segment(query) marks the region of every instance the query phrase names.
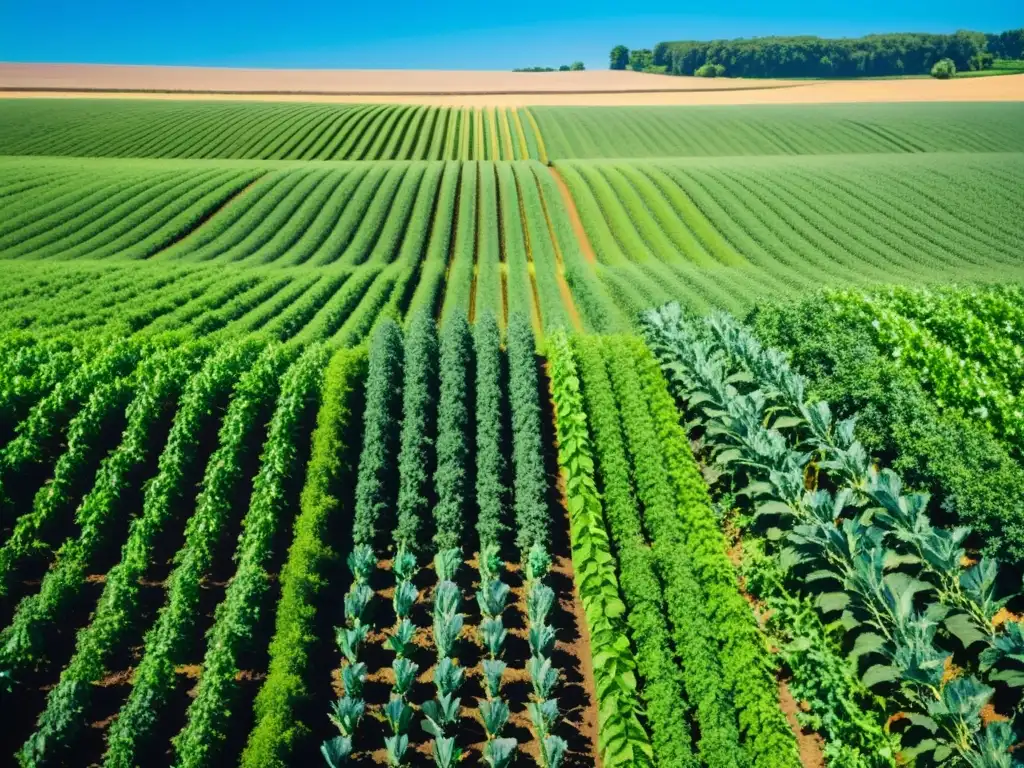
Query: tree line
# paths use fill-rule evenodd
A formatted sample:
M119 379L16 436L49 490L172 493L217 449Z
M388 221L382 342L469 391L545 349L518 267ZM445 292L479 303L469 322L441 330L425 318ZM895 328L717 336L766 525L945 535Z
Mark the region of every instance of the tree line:
M576 61L571 64L563 64L556 68L553 67L539 66L519 68L514 68L512 72L530 72L581 71L586 70L583 61Z
M621 45L611 49L610 68L684 75L725 75L733 77L847 77L926 74L942 59L950 59L958 70L977 70L990 68L995 59L1024 59L1024 28L992 34L962 30L949 34L895 33L852 38L830 39L811 36L767 37L729 40L660 42L651 49L629 49Z

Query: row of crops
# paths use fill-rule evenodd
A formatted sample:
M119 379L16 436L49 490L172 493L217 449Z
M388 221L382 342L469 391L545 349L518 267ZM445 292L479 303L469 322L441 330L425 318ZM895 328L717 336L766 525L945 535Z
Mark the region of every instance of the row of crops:
M0 490L0 754L21 765L323 766L781 768L827 764L839 768L1011 768L1024 755L1024 403L1024 254L1020 105L874 105L748 109L467 109L405 106L13 100L0 108Z
M644 314L643 332L684 411L689 437L699 443L705 473L735 547L742 550L740 570L745 588L764 614L767 630L791 674L790 688L806 709L799 715L825 738L824 756L830 764L876 766L897 764L995 766L1015 764L1024 695L1024 634L1021 622L1022 479L1019 440L997 417L973 409L970 400L980 395L970 374L943 376L943 368L999 378L1020 374L1020 289L997 290L890 291L882 294L828 293L796 304L762 307L747 327L724 312L700 319L674 304ZM944 349L927 363L904 354L925 338ZM893 327L917 326L922 339L894 338ZM986 500L985 487L1006 478Z
M0 339L0 665L8 747L22 765L97 764L248 765L540 765L800 766L803 745L780 704L780 687L802 704L788 715L819 735L830 765L1009 766L1024 699L1021 564L1024 559L1024 484L1017 403L1024 337L1021 289L1011 287L821 291L797 303L760 305L744 324L723 312L703 318L673 304L644 314L641 335L534 334L529 313L513 312L505 328L490 309L475 317L381 314L358 336L282 344L239 328L223 336L5 333Z
M1024 214L1019 190L1024 183L1024 165L1020 154L963 156L927 155L908 157L764 159L736 161L558 161L555 167L565 180L598 261L627 276L628 285L644 292L648 306L675 298L697 311L719 308L744 312L760 296L798 295L826 283L851 285L1021 278L1024 235L1017 223Z
M681 161L559 161L553 170L535 162L355 163L298 166L123 160L8 159L1 164L0 189L9 215L0 223L0 256L20 262L106 262L114 274L125 259L167 265L150 280L125 285L126 295L100 297L104 310L129 295L165 298L174 285L181 302L201 301L203 265L232 267L215 286L251 284L260 275L290 286L296 274L308 280L305 293L327 297L347 286L339 302L358 301L366 291L401 308L431 306L441 313L491 311L505 322L510 311L532 315L536 329L562 327L608 332L627 329L641 309L677 298L696 311L720 308L742 313L763 296L796 295L821 285L921 284L952 280L992 281L1021 276L1024 237L1016 223L1024 213L1015 188L1024 182L1024 165L1016 154L930 155L907 157L835 158ZM35 316L86 318L98 284L74 286L76 303L51 316L27 294L20 298L30 313L10 315L6 323L24 327ZM12 292L31 284L31 271L17 269L4 275ZM67 301L69 294L51 294L50 303Z
M925 103L877 104L866 103L850 105L690 107L531 107L550 159L597 158L735 156L960 152L1020 152L1024 147L1019 127L1024 108L1020 103L991 103L973 104Z
M491 313L471 328L463 317L437 328L431 316L420 313L405 332L392 319L382 319L368 347L268 344L257 337L185 343L110 341L74 344L7 336L2 371L0 475L4 525L0 567L4 630L0 634L0 669L20 703L5 736L25 740L17 755L22 765L56 764L85 749L102 765L242 763L268 765L312 760L319 748L332 766L385 751L394 766L421 751L447 766L473 750L494 765L507 765L518 751L551 768L563 764L566 753L591 748L576 731L584 718L597 719L582 677L586 654L572 606L574 552L570 562L545 447L550 442L529 319L514 314L505 343Z
M1021 104L882 104L734 107L546 107L512 108L250 102L190 102L154 100L44 100L4 99L0 104L0 155L54 155L99 157L228 158L306 160L496 160L645 157L795 155L945 152L1015 152L1024 149L1019 127L1024 114Z
M133 157L379 161L383 160L548 160L533 116L528 109L439 107L412 105L356 105L256 102L230 102L98 101L86 99L63 102L4 100L0 105L0 155L45 155L91 157Z

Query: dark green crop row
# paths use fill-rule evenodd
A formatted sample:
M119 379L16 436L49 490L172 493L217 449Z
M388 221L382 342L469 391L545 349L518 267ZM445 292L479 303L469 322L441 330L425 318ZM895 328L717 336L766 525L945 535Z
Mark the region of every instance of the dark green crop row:
M536 136L536 124L527 110L511 108L474 108L398 105L360 105L284 103L170 103L123 100L119 101L67 100L63 106L42 101L6 100L0 107L0 154L95 157L233 158L307 160L546 160Z

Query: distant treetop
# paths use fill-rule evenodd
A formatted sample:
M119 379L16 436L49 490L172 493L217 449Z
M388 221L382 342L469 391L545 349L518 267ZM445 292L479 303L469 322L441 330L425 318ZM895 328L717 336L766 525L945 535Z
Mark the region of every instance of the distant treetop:
M560 65L557 69L552 67L534 67L516 68L511 71L515 72L534 72L575 71L581 71L585 70L584 62L576 61L571 64L566 64Z
M629 49L621 45L611 49L610 68L684 75L716 73L732 77L848 77L929 74L935 64L948 58L958 70L990 69L995 59L1024 59L1024 28L993 34L961 30L952 34L897 33L869 35L859 38L829 39L811 36L765 37L732 40L659 42L653 49Z

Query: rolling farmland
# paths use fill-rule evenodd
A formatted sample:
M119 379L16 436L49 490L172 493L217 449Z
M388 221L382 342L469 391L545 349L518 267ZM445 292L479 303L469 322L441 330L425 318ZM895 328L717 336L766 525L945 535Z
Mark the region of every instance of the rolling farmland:
M1020 103L734 107L591 108L0 98L0 703L9 714L0 748L21 766L402 765L744 767L1008 766L1019 760L1024 696L1024 516L1024 314L1024 108Z

